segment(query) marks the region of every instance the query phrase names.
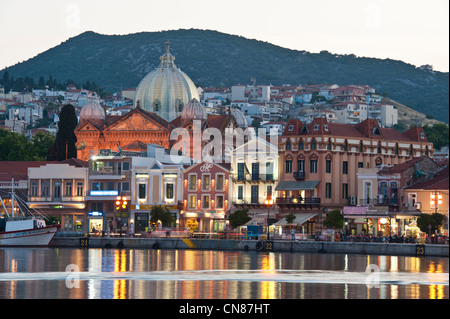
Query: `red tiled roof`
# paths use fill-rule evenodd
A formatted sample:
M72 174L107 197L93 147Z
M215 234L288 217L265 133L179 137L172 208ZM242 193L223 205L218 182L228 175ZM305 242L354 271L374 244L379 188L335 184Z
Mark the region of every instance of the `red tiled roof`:
M417 141L428 142L424 131L422 127L417 126L413 126L403 134L414 141ZM424 138L421 138L421 133L423 133Z
M404 189L411 189L432 190L448 190L449 188L449 169L450 168L446 167L445 168L437 173L430 179L420 183L410 186Z

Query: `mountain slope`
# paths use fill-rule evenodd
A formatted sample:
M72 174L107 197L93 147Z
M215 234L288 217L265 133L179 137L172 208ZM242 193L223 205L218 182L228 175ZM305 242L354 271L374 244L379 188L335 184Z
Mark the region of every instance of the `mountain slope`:
M103 35L92 32L86 32L70 39L53 48L48 50L29 60L0 71L0 77L6 69L12 77L28 76L37 80L39 76L52 76L60 81L71 79L79 83L89 80L111 90L135 87L144 76L159 64L159 57L163 54L165 41L169 39L172 54L176 57L175 63L199 86L247 84L251 77L255 77L258 84L304 84L308 83L367 84L375 88L377 92L425 114L431 114L436 118L448 123L449 87L449 73L430 72L400 61L332 54L326 51L317 54L304 51L289 50L268 43L213 31L191 29L159 32L146 32L127 35Z

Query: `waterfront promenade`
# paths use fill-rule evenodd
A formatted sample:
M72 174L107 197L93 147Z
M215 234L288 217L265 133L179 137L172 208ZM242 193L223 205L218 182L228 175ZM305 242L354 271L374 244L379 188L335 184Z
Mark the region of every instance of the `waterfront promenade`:
M390 255L401 256L449 257L449 245L427 244L376 243L364 242L343 242L309 241L269 240L248 240L231 238L227 239L208 238L204 239L200 238L139 238L117 237L55 237L51 243L51 247L109 248L113 249L118 248L161 249L203 249L256 251L275 252L325 253L348 254Z

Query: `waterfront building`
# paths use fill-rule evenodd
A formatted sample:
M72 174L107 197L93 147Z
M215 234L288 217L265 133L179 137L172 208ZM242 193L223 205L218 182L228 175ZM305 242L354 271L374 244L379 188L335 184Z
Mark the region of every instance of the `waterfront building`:
M381 128L376 120L368 119L356 125L335 123L328 122L325 118L317 118L307 125L296 119L289 120L279 142L280 183L277 188L278 193L277 204L280 209L280 218L291 213L303 214L308 213L309 220L313 224L309 227L311 235L315 233L314 224L320 225L320 219L326 211L350 206L352 202L357 203L358 179L357 173L359 168L371 168L383 165L393 166L419 156L432 156L433 150L432 143L428 142L422 127L413 127L403 134L390 128Z
M254 137L247 142L233 150L231 160L232 200L233 207L230 209L233 212L238 209L249 209L248 214L253 218L251 224L267 225L267 223L275 220L277 215L273 204L267 204L266 201L274 200L275 190L279 181L278 156L278 151L276 146L259 137Z
M419 168L419 172L421 172L425 178L425 179L411 185L402 188L403 195L399 198L403 200L400 204L403 208L404 211L408 212L417 210L418 212L427 214L438 213L445 215L442 232L444 235L448 236L449 222L449 174L448 161L445 165L436 170L426 172ZM404 231L408 232L408 227L404 227ZM414 174L420 174L415 169Z
M28 197L27 204L31 208L41 212L45 215L50 217L61 225L61 230L66 231L86 231L87 222L85 212L86 207L85 200L85 194L88 182L88 163L77 159L70 159L60 162L46 162L37 167L28 167Z
M175 222L171 225L163 225L177 228L180 224L180 217L179 206L183 199L183 186L182 177L184 165L180 164L163 163L156 159L151 157L132 157L132 164L131 187L130 226L133 228L135 233L143 233L148 231L153 226L160 230L162 226L159 222L157 225L151 225L150 221L152 207L159 206L168 209L174 218Z
M230 179L230 164L222 163L218 164L216 163L203 161L203 162L187 167L183 172L183 200L180 213L181 219L180 227L188 228L193 231L208 232L216 232L223 231L226 226L226 212L231 208L231 189L232 185Z

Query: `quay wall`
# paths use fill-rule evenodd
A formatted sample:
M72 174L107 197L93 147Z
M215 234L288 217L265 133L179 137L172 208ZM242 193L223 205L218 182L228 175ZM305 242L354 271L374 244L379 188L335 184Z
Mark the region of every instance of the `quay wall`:
M449 257L449 246L445 245L425 244L427 245L389 243L342 242L300 241L272 240L268 241L223 239L195 239L173 238L148 238L92 237L88 238L78 237L55 237L49 247L112 248L164 249L204 249L258 251L289 252L312 253L364 254L375 255L419 256L432 257Z

